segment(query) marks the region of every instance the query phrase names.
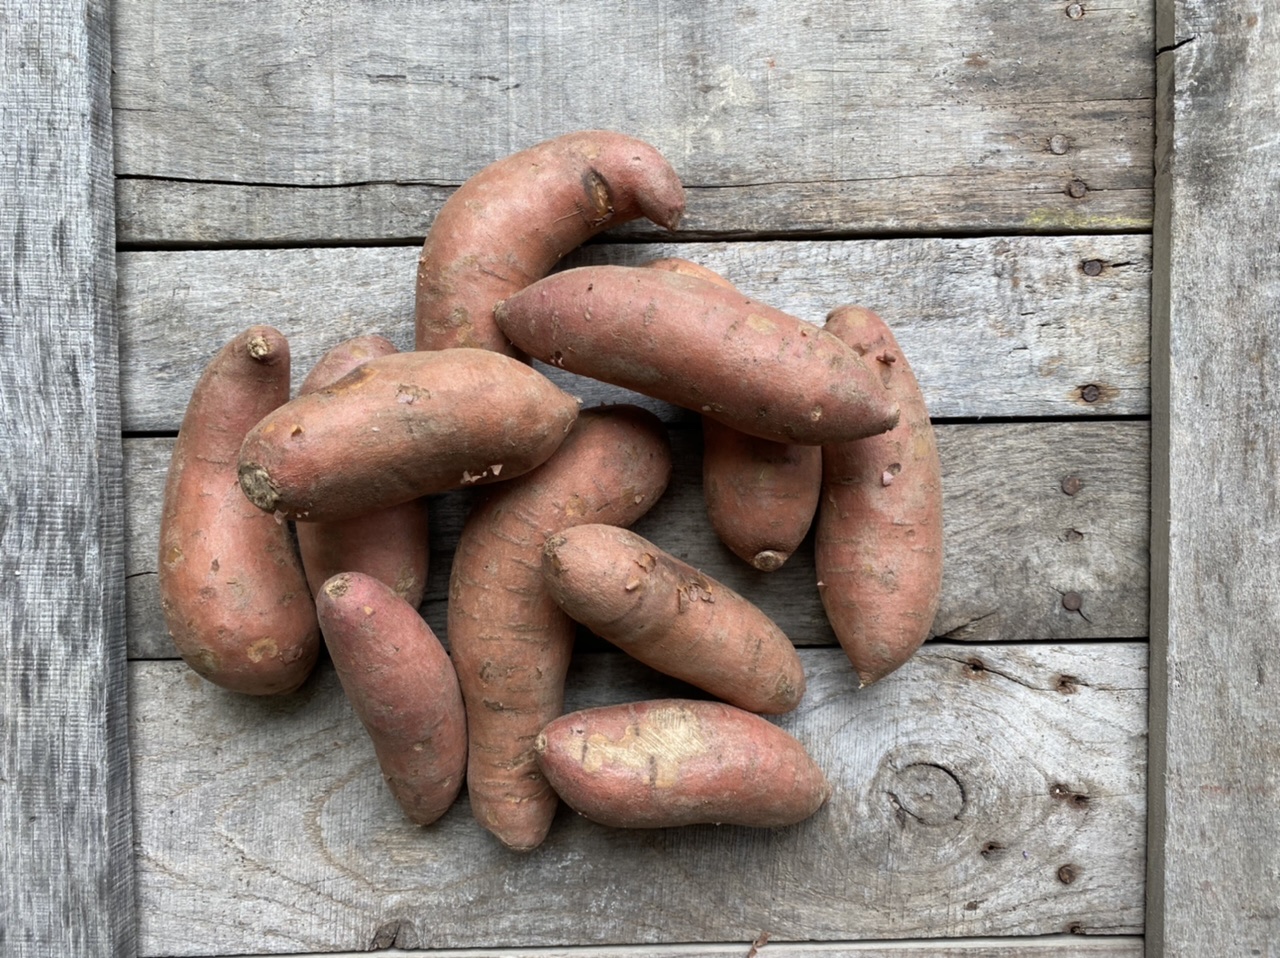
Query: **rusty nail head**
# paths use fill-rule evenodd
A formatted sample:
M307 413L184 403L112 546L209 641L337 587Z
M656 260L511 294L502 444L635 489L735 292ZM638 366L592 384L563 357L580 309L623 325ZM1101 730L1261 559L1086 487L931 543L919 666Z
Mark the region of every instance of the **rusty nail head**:
M1065 884L1072 884L1076 878L1076 872L1073 866L1069 864L1065 864L1057 870L1057 876L1060 881Z
M1081 388L1081 397L1085 402L1090 403L1096 402L1100 397L1101 392L1099 388L1096 384L1087 384Z
M1068 149L1068 142L1066 137L1060 134L1056 134L1051 137L1048 142L1049 151L1057 155L1062 155L1066 153Z
M1103 261L1096 259L1090 259L1083 262L1081 266L1082 270L1087 276L1096 277L1102 273L1104 266Z
M1075 20L1083 17L1085 12L1083 5L1077 2L1073 2L1067 6L1065 11L1067 16L1071 19Z
M1081 179L1073 179L1068 184L1066 188L1066 193L1072 198L1078 199L1084 197L1087 192L1087 186Z
M1082 596L1076 592L1073 591L1065 593L1062 597L1062 605L1067 611L1076 612L1080 610L1082 606Z
M1061 487L1063 492L1069 496L1074 496L1081 490L1084 484L1082 479L1076 476L1068 476L1062 480Z

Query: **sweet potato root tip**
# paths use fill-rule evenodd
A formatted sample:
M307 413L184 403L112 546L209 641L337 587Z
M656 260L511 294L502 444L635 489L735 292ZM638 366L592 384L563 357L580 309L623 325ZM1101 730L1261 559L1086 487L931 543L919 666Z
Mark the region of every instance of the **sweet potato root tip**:
M763 550L754 556L751 563L753 567L760 571L767 572L775 571L783 566L789 557L789 553L783 553L776 550Z
M261 361L271 356L273 351L270 342L264 337L259 335L251 337L247 345L247 350L249 354L253 359Z
M249 501L265 512L275 513L280 503L279 491L264 468L251 464L243 464L238 471L238 477L241 488Z

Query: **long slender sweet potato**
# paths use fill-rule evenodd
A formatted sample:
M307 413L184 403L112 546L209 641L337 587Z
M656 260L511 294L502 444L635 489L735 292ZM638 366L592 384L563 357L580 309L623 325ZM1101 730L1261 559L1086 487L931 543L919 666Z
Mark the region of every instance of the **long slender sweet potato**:
M314 595L331 576L344 571L356 571L371 575L389 586L416 609L423 599L428 571L428 516L424 499L416 499L356 518L332 522L299 522L296 527L299 549L309 585ZM326 352L302 383L300 395L308 394L330 385L370 359L399 352L394 344L382 336L366 335L346 340Z
M246 432L265 415L289 399L290 355L287 341L276 329L256 325L237 336L212 359L194 389L174 448L165 486L159 540L159 587L166 626L184 660L199 674L226 689L253 694L290 692L304 681L317 659L319 642L315 610L286 526L253 506L243 495L236 479L237 455Z
M436 636L411 605L376 578L358 573L343 573L329 579L317 594L317 610L325 641L344 690L371 739L387 786L411 821L423 825L433 823L449 809L463 785L466 761L466 719L454 666Z
M327 521L351 518L437 492L521 476L547 459L563 440L577 416L578 402L524 363L496 353L475 349L453 349L430 352L412 352L373 358L328 387L290 401L263 419L246 437L240 452L239 479L247 497L260 508L294 520Z
M757 827L779 827L798 823L816 812L831 794L831 787L800 741L762 718L720 702L667 699L588 709L566 715L549 724L536 741L539 765L559 795L574 809L598 824L624 828L672 827L693 824L730 824Z
M706 280L662 270L617 266L591 266L557 272L510 296L494 310L494 319L516 346L544 362L689 408L747 433L776 441L812 444L855 439L885 431L896 423L898 411L878 378L856 353L833 336L779 310Z
M416 285L416 348L420 350L463 346L483 348L515 356L515 351L493 322L492 309L502 299L547 274L566 253L601 231L643 215L671 231L676 228L685 206L684 190L671 166L651 145L612 131L590 130L560 136L497 161L470 178L445 203L429 230L419 260Z
M772 441L744 433L702 415L703 446L702 471L704 498L710 523L719 538L733 553L760 571L771 572L781 567L805 538L814 519L822 484L821 447ZM705 266L675 256L647 262L642 266L698 277L733 290L730 281Z
M558 801L537 768L532 743L543 726L563 712L564 681L573 646L575 625L548 596L540 571L541 550L549 535L582 522L603 521L627 525L642 516L665 490L672 467L667 431L654 415L631 405L584 410L560 449L542 467L498 487L470 514L459 541L452 569L447 631L467 707L470 732L468 789L474 817L507 846L521 851L537 847L548 832Z
M741 596L634 533L605 524L588 524L565 530L549 538L543 550L542 571L552 598L569 616L649 666L694 685L748 711L776 714L791 710L799 703L805 688L804 669L791 641L766 614Z
M833 630L865 686L882 678L905 662L928 636L939 602L943 562L941 466L927 408L912 370L889 328L877 314L859 307L842 307L831 312L826 328L874 362L903 412L898 427L881 436L823 447L824 485L816 530L815 559L822 601Z

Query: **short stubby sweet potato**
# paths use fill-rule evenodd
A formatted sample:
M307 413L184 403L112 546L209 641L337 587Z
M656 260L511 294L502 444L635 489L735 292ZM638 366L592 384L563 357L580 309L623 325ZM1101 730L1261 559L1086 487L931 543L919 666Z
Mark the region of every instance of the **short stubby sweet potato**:
M339 572L356 571L372 575L389 586L416 609L421 602L425 591L429 557L428 515L424 499L415 499L364 516L332 522L299 522L295 529L303 565L312 594L316 594L325 581ZM300 395L308 394L330 385L370 359L399 352L394 344L381 335L363 335L339 343L323 355L301 385Z
M796 708L806 688L803 667L792 642L764 612L737 593L632 532L605 524L587 524L564 530L548 539L542 554L542 572L552 599L573 619L651 667L689 683L733 705L754 712L779 714Z
M656 828L700 824L724 824L771 828L795 824L813 815L833 792L821 769L797 739L759 716L719 702L666 699L587 709L558 718L545 728L535 744L540 766L557 793L576 811L598 824L623 828Z
M863 686L877 681L903 664L928 637L939 603L943 565L942 488L940 460L926 405L913 371L889 328L875 312L860 307L842 307L831 312L826 327L875 364L903 412L899 426L884 435L823 447L824 485L815 534L815 560L821 598L834 633L849 657Z
M184 660L201 676L227 689L250 694L272 694L294 691L310 674L319 653L319 635L313 602L287 526L250 504L237 483L237 455L246 433L263 417L289 399L290 353L286 339L275 329L256 325L234 338L212 359L194 388L172 454L164 491L159 538L158 576L161 604L168 631Z
M446 201L429 230L419 258L416 285L416 348L420 350L463 346L488 349L515 356L515 350L493 322L492 311L497 302L547 274L565 254L603 230L642 216L670 230L675 230L686 205L684 191L676 172L657 150L643 141L613 131L589 130L563 135L501 159L470 178Z
M730 288L696 277L658 269L606 265L582 267L555 273L510 296L494 309L494 319L516 346L543 362L694 410L746 433L777 441L814 444L855 439L885 431L897 422L897 408L882 384L862 358L831 334Z
M452 568L448 610L448 637L466 701L470 734L467 789L475 818L507 846L525 852L544 841L559 801L537 768L532 744L544 725L563 712L564 683L577 627L549 597L540 572L541 550L549 535L583 522L606 521L625 526L642 516L665 491L673 463L666 429L655 415L632 405L585 409L559 450L537 470L496 487L469 515L458 544Z
M355 517L434 493L510 479L539 466L557 449L577 417L579 402L530 367L507 356L478 349L451 349L431 352L411 352L373 358L329 386L290 401L263 419L247 436L240 451L239 478L247 498L260 508L292 520L331 521Z
M316 606L325 641L341 683L353 709L369 735L386 784L410 821L426 826L439 819L455 801L464 781L466 761L466 718L454 666L437 637L415 609L381 581L359 573L343 573L330 578L317 594Z

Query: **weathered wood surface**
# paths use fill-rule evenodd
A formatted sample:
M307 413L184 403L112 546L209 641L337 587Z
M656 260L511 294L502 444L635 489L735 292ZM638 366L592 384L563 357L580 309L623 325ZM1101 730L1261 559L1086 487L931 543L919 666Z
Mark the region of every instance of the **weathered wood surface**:
M382 784L369 744L327 667L294 695L278 700L249 699L216 689L178 662L138 662L130 667L142 953L146 955L247 954L377 947L476 947L750 941L767 929L775 941L1077 933L1132 934L1141 931L1144 850L1146 645L1081 643L1067 646L929 646L884 683L856 692L849 663L839 650L803 650L810 686L801 708L779 722L804 742L837 787L830 804L803 825L775 832L710 827L634 832L604 830L565 810L543 847L523 857L503 849L472 821L464 799L429 830L407 824ZM680 688L617 654L579 655L568 682L569 708L670 694Z
M715 268L749 294L807 320L821 324L830 308L853 301L878 309L892 325L916 369L934 417L1142 415L1148 411L1149 237L1085 237L612 245L587 246L569 264L612 262L631 264L666 255L684 256ZM376 332L412 349L415 247L121 254L120 261L121 360L125 429L176 432L199 372L221 345L253 322L274 325L290 339L296 386L326 349L352 335ZM630 398L670 419L680 415L673 407L538 364L540 369L590 404Z
M934 633L967 642L1140 637L1146 636L1148 505L1147 425L1141 422L938 426L937 430L944 471L945 549L943 595ZM770 614L798 645L835 643L816 589L811 542L807 542L780 571L768 574L753 570L717 542L705 514L700 477L700 440L694 430L673 432L676 472L667 493L634 529L746 596ZM139 439L126 441L129 634L132 658L168 658L176 655L159 609L156 569L158 519L172 439ZM431 499L432 556L423 614L441 637L447 637L445 603L451 557L474 492L458 492ZM1071 592L1081 600L1078 612L1067 608L1063 599Z
M1277 491L1280 363L1276 349L1280 296L1280 250L1275 242L1280 213L1280 22L1271 11L1187 0L1161 0L1160 10L1160 152L1158 156L1160 258L1152 345L1160 369L1154 421L1152 651L1153 673L1149 954L1179 958L1212 954L1275 955L1280 941L1280 706L1275 689L1280 673L1280 606L1275 599L1280 573L1280 496Z
M923 0L879 0L850 9L828 0L788 0L704 7L678 3L603 5L591 1L405 4L402 0L298 0L264 5L247 18L235 0L122 0L114 6L116 121L123 240L135 243L317 242L422 237L446 193L493 160L559 133L595 127L620 128L650 141L667 155L692 192L684 228L694 234L801 232L1084 231L1141 230L1151 225L1152 6L1144 0L1115 0L1072 17L1068 4L982 0L958 6Z
M0 245L5 261L0 280L0 490L0 756L0 953L17 958L64 955L131 955L135 942L129 771L126 731L121 444L117 377L111 130L107 95L110 72L108 23L104 4L17 0L0 15Z

